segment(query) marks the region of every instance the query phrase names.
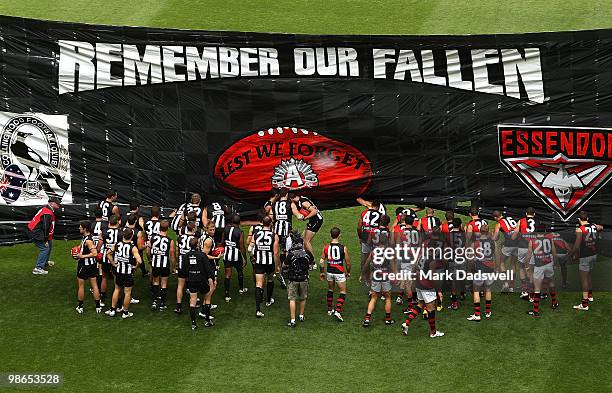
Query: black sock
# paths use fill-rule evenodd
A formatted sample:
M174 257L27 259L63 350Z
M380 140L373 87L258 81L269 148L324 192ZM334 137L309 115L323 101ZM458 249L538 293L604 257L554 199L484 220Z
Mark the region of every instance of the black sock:
M148 272L147 271L144 261L144 259L140 265L141 272L144 274Z
M163 304L165 304L167 296L167 288L160 288L160 294L159 296L161 300L162 305Z
M159 285L153 284L152 289L152 294L153 300L154 302L158 300L159 296Z
M267 301L270 302L273 296L274 285L274 281L271 281L267 283Z
M239 287L241 289L245 288L244 287L244 276L243 269L238 269L237 271Z
M123 314L126 315L130 314L129 313L129 311L128 310L124 308L123 310Z
M210 318L211 304L203 304L201 307L201 311L204 315L205 320L209 322Z
M155 299L155 286L151 281L150 283L150 287L149 285L150 293L152 298Z
M84 301L80 300L78 302L78 307L82 308L83 306Z
M100 300L98 299L99 300L95 300L96 308L100 308L101 307L100 304Z
M106 292L102 292L101 290L100 295L100 297L101 301L105 301L106 297Z
M97 275L96 278L96 280L98 288L101 288L102 277L104 276L100 275Z
M190 306L190 314L192 325L194 325L196 324L197 308L198 307L194 307Z
M177 302L176 304L176 308L179 309L183 308L182 307L182 303L181 302Z
M260 306L263 299L263 288L257 287L256 288L255 292L256 302L256 310L259 311L260 311Z
M231 280L230 278L225 278L224 283L225 293L225 297L229 297L230 288L230 284Z

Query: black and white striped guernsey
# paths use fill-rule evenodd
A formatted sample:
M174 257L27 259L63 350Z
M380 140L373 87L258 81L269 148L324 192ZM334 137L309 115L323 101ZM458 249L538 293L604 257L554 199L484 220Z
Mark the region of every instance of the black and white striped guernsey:
M109 202L105 200L104 200L99 203L99 208L101 209L102 213L102 220L104 221L108 221L110 216L113 214L113 210L114 206L112 202Z
M274 265L274 252L273 248L275 236L274 232L269 229L263 228L254 235L254 248L255 264L266 265Z
M292 216L291 201L287 199L288 200L280 200L273 203L272 209L274 224L274 231L277 235L282 236L287 236L291 230L292 224Z
M207 218L214 223L217 230L224 229L226 225L225 220L225 209L223 205L217 202L213 202L207 206Z
M321 213L314 203L309 198L304 196L300 196L298 204L299 202L298 210L303 208L304 210L308 210L303 206L308 203L311 206L317 209L317 214L312 217L311 218L311 219L315 218L316 219L322 220L323 218L322 214Z
M240 239L242 234L242 230L238 227L234 225L230 225L224 229L224 243L225 249L224 260L230 262L238 262L240 259Z
M196 213L196 228L198 228L202 226L202 215L203 211L202 207L199 206L201 205L195 204L190 203L186 205L183 215L184 215L184 221L187 222L189 213L194 212Z
M123 274L128 275L132 274L136 263L133 253L134 244L130 240L129 242L121 241L114 245L113 259L116 265L116 272L119 274Z
M103 252L103 263L109 263L108 258L107 252L114 249L115 244L121 241L122 235L121 237L121 232L119 228L112 228L108 227L103 233L103 240L104 248L100 251Z
M151 265L156 268L165 267L169 267L170 245L170 238L159 234L155 234L150 238L151 256Z
M191 251L190 241L194 238L194 234L189 234L185 233L180 235L177 239L179 253L178 260L178 269L183 270L184 256Z
M81 250L81 254L84 255L90 254L92 250L91 250L87 244L88 239L89 240L93 241L92 235L87 235L83 237L80 248ZM79 264L81 264L84 266L90 266L97 265L97 262L95 257L90 257L86 258L83 258L79 260Z
M161 221L159 219L153 220L149 220L145 221L145 226L144 230L147 236L147 239L151 239L153 235L158 234L159 234Z
M203 252L204 248L204 244L207 239L210 239L212 242L211 246L207 255L209 255L215 247L216 246L214 238L210 236L207 234L203 234L201 238L200 239L199 247Z

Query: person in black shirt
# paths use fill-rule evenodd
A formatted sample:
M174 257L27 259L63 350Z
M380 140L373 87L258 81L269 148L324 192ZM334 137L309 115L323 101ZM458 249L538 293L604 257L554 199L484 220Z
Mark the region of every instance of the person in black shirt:
M78 300L78 304L76 308L77 313L83 314L84 310L83 306L85 293L85 282L89 281L96 304L96 312L101 314L102 310L100 303L100 295L96 279L98 269L97 268L96 256L98 252L95 246L91 234L92 229L90 221L81 221L79 229L80 233L83 237L78 252L73 254L73 258L78 261L77 268Z
M189 290L190 302L190 314L192 326L192 330L198 329L196 319L198 314L197 307L197 299L198 293L207 294L213 284L214 273L206 255L198 249L198 239L193 237L190 241L190 246L191 250L183 256L184 260L182 267L183 271L182 275L186 277L186 285ZM206 318L205 323L205 327L210 327L215 325L210 318Z

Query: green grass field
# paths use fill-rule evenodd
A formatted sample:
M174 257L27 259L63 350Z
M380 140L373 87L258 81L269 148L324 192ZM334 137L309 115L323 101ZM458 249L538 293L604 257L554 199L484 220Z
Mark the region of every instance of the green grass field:
M400 336L401 308L394 305L393 314L398 323L390 327L384 326L382 304L376 309L373 326L366 330L360 326L368 297L357 281L356 268L350 282L344 316L347 322L340 324L326 315L324 284L313 273L306 322L293 330L285 326L289 315L284 291L276 287L276 303L261 321L254 318L254 288L244 297L234 293L232 303L224 304L221 290L217 295L217 327L191 332L188 316L148 311L148 301L132 307L136 317L125 321L95 314L91 297L87 298L85 315L76 315L75 263L67 253L74 242L55 241L52 259L58 263L47 277L31 276L36 252L34 245L0 248L0 372L58 372L64 374L63 392L131 391L188 392L208 391L233 392L417 391L428 392L612 392L609 317L612 312L612 294L600 292L590 312L578 314L570 308L580 299L577 293L561 293L561 308L553 312L544 301L543 317L535 321L524 315L529 305L515 296L497 295L493 301L493 319L477 324L464 320L471 310L469 299L457 313L446 310L438 314L439 328L448 335L431 341L425 321L415 321L409 337ZM383 1L343 0L217 2L209 1L81 1L14 0L0 2L1 14L47 19L121 25L136 25L198 29L343 34L466 34L611 28L612 4L602 1ZM332 225L339 225L356 262L358 246L355 230L358 207L325 212L325 224L313 243L318 254ZM610 270L601 262L594 274L601 285L611 282ZM147 281L137 276L135 293L146 300ZM173 304L176 281L170 283L169 304ZM570 267L570 278L575 281L576 265Z

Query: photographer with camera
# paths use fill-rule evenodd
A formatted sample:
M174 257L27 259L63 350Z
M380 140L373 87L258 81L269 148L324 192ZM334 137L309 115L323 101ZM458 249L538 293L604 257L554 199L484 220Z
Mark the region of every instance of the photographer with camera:
M290 312L290 321L287 326L296 327L296 302L299 298L300 302L299 307L299 321L304 322L304 313L308 289L309 269L314 260L313 254L304 249L304 242L301 236L295 231L290 234L290 245L287 256L284 263L286 268L288 280L287 288Z

